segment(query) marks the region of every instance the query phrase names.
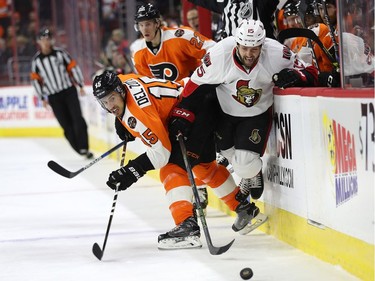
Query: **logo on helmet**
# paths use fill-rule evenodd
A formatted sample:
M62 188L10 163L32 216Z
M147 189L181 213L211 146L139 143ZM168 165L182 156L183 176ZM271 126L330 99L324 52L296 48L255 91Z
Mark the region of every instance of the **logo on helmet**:
M238 28L236 29L235 34L235 39L237 43L237 44L248 47L255 47L259 46L263 44L265 40L266 34L264 27L261 21L257 20L244 19L240 24Z

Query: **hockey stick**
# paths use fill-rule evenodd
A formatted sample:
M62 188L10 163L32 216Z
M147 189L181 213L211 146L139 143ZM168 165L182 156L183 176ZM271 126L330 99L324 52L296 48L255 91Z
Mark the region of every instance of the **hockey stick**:
M278 38L279 42L283 43L286 39L296 37L304 37L310 39L318 44L318 45L328 58L331 62L336 70L340 69L339 68L339 63L325 47L317 35L312 30L304 28L291 28L280 31Z
M334 46L334 50L336 59L337 61L339 57L338 44L336 40L335 35L334 29L330 20L327 9L327 5L326 0L322 0L322 4L324 13L324 19L329 29L330 36L332 40Z
M133 73L137 73L137 72L131 60L131 58L130 60L126 54L124 54L124 57L126 62L129 66L131 70Z
M114 151L121 147L125 142L125 140L117 145L101 155L101 156L95 159L91 162L85 166L74 172L72 172L66 169L54 161L49 161L47 165L51 169L58 174L64 177L68 178L72 178L79 174L93 165L110 154Z
M93 244L92 251L95 256L100 260L102 259L106 245L111 225L116 205L117 201L118 194L119 190L117 185L114 196L110 215L104 240L102 248L96 243ZM121 158L120 166L121 168L124 164L126 153L126 142L123 147Z
M232 245L235 240L234 238L229 244L221 247L215 247L212 243L204 213L200 203L199 196L195 182L191 166L187 157L186 147L184 143L183 137L181 133L177 136L179 142L183 158L190 183L191 184L194 196L195 202L202 225L205 235L209 251L212 255L219 255L226 252Z

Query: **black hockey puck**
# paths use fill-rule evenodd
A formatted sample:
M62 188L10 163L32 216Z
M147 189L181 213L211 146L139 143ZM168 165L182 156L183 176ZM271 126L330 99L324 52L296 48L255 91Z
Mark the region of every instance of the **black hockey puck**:
M250 280L248 279L252 278L253 274L253 272L251 268L243 268L240 272L240 274L241 278L245 280Z

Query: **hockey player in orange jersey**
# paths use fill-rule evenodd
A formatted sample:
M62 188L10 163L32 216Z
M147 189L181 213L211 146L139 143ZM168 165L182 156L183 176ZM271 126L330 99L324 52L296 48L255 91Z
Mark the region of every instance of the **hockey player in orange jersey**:
M310 47L307 37L296 37L288 39L283 43L288 46L293 52L298 53L299 57L305 62L311 64L317 64L315 65L321 72L327 72L332 71L332 64L327 57L321 50L319 46L312 41ZM287 23L287 28L304 28L303 23L301 18L299 14L300 12L299 7L300 5L300 1L296 3L291 2L286 5L284 9L284 17ZM308 27L310 29L316 34L323 43L328 50L333 47L332 41L328 41L329 37L329 29L324 23L318 23Z
M161 26L161 18L159 10L151 4L140 5L135 16L135 26L143 36L143 40L139 40L134 46L133 57L133 61L138 74L174 81L180 80L191 75L192 72L200 65L200 61L206 53L207 49L213 46L215 42L188 27L170 28Z
M328 84L327 81L328 77L333 75L338 76L334 69L334 66L322 49L312 40L309 42L307 37L295 37L288 39L283 43L288 46L294 53L298 53L299 56L304 62L315 65L319 70L319 82L320 86L338 86L337 82L333 84ZM284 9L284 17L287 23L287 28L304 28L300 13L300 1L297 2L291 2L286 5ZM318 37L326 49L334 56L334 45L330 35L328 26L323 23L317 23L307 28L312 30ZM316 8L316 3L310 3ZM333 81L337 81L337 76ZM330 0L327 2L335 2Z
M93 84L93 91L94 95L103 108L117 117L124 127L132 136L140 138L147 147L147 151L134 159L129 161L128 164L112 172L109 176L107 184L112 189L126 190L149 170L160 169L160 179L165 188L170 211L176 225L173 229L158 236L158 249L198 248L202 246L200 239L200 229L196 220L192 198L193 194L185 168L179 145L175 138L169 138L167 123L170 116L179 116L179 111L172 111L178 100L183 87L178 83L134 74L118 75L112 72L106 71L102 74L95 77ZM218 107L216 98L210 97L201 104L206 108L194 117L196 126L191 127L190 135L195 136L186 142L188 156L196 176L210 186L215 194L232 210L236 210L243 205L247 212L239 213L233 226L240 233L259 212L258 208L248 202L240 202L235 198L239 190L228 170L215 162L216 154L213 132L215 111Z
M133 51L133 61L138 74L164 79L172 81L177 81L189 76L200 64L201 58L205 55L207 50L215 44L215 42L188 27L173 28L161 27L161 16L159 10L153 5L149 3L138 7L135 17L135 25L144 38L135 43ZM206 210L208 202L207 190L203 182L196 178L196 181L203 209Z

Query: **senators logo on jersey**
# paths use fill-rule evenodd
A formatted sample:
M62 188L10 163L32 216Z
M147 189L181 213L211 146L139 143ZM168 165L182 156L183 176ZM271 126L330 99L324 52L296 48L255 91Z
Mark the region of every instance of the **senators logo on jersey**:
M168 63L158 63L160 64L149 65L149 68L153 76L160 79L163 79L171 81L175 81L179 75L178 69L177 68L174 64Z
M257 89L249 88L249 84L250 80L238 80L236 84L237 91L236 94L231 96L238 102L247 107L251 107L258 103L260 99L262 93L262 89Z
M259 133L259 129L253 129L249 138L249 140L255 144L256 144L260 143L261 139L261 137Z

